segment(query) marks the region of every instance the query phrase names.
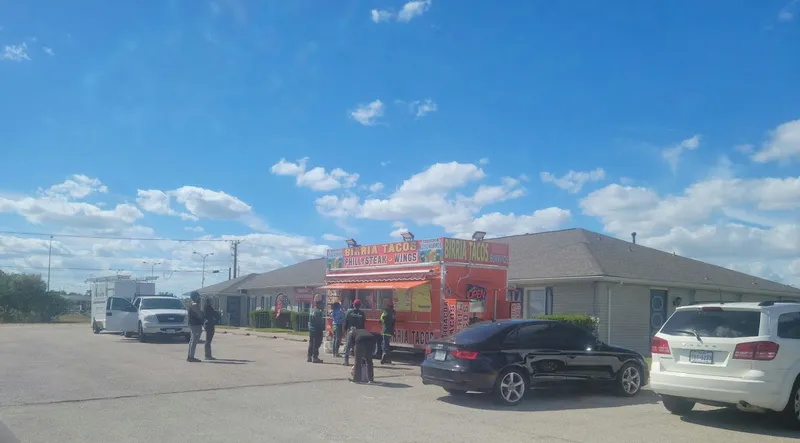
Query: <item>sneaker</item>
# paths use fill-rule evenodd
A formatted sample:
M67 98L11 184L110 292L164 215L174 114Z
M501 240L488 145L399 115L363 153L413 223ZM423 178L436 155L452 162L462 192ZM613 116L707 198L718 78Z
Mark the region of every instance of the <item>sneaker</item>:
M350 366L348 361L346 359L342 364L342 366Z
M314 363L320 364L323 363L323 360L316 358L318 359L314 359L313 362Z
M312 362L312 360L313 359L309 358L308 357L307 362Z
M217 359L212 356L208 356L204 358L206 359L204 360L215 360Z

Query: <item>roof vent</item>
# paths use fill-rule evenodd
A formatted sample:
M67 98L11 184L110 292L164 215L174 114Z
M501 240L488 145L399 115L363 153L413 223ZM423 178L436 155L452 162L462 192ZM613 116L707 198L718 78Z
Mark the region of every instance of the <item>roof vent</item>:
M637 233L635 232L633 232L631 233L632 239L633 244L636 244L636 239Z

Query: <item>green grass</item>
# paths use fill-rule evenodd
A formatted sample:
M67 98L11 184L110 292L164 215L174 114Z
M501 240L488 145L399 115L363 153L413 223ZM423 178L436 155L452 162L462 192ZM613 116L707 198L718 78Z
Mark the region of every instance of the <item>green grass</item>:
M85 323L89 324L90 320L89 316L81 314L67 314L59 317L56 321L56 323Z
M239 329L239 327L224 325L216 325L215 328L218 329Z
M257 332L276 333L303 336L308 335L308 331L297 331L289 329L277 328L248 328L245 330Z

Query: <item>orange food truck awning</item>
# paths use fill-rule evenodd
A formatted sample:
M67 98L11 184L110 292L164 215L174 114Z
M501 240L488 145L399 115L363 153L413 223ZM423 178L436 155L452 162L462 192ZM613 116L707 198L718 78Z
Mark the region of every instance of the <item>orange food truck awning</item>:
M318 289L343 290L361 289L370 290L382 289L391 290L401 289L402 290L409 289L427 284L428 280L422 280L420 281L403 281L381 282L351 282L333 283L317 288Z

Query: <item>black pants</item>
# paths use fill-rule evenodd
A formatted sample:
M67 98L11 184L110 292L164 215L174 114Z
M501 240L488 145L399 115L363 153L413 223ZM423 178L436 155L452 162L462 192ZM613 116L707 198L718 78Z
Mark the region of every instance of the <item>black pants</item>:
M309 331L308 359L310 360L319 358L319 349L322 343L323 335L323 331Z
M370 382L374 381L374 371L373 360L372 360L375 348L375 341L371 340L360 341L355 343L354 352L354 363L355 367L354 376L354 381L359 382L362 380L362 376L361 372L362 368L362 361L366 358L366 362L368 374L367 375Z
M206 327L206 337L205 341L204 348L205 357L208 358L212 357L211 345L215 332L215 326Z

